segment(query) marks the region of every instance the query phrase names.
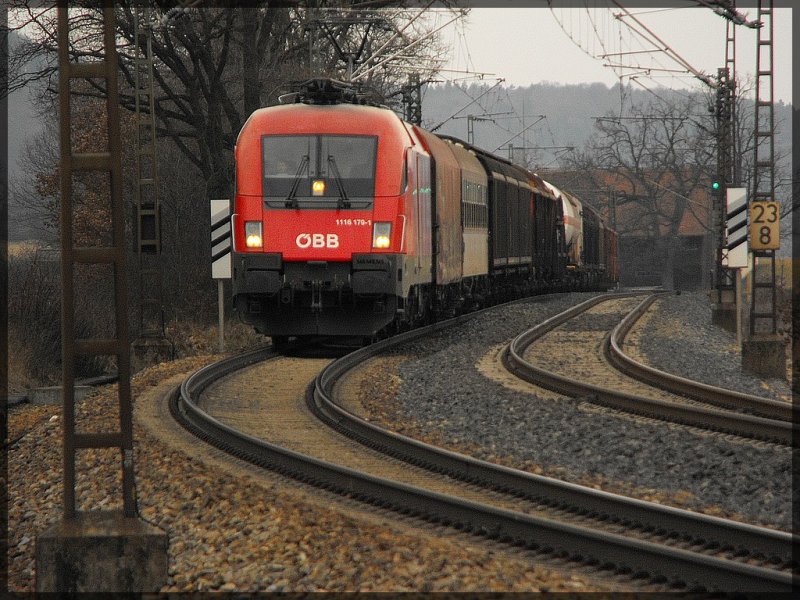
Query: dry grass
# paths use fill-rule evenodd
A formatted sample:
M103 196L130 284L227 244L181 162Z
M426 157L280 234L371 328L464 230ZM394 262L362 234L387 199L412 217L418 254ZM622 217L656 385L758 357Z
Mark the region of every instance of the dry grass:
M8 256L12 257L24 255L33 252L42 247L41 243L34 241L21 241L17 242L8 242Z
M11 329L8 335L9 344L8 383L10 393L22 393L27 390L41 386L57 384L60 377L60 365L53 369L50 376L41 376L41 368L35 371L32 366L36 364L33 346L18 331ZM218 332L216 326L199 325L195 323L174 321L166 327L165 336L175 346L175 359L216 354L218 350ZM252 328L232 319L225 324L225 353L235 353L261 346L269 342L269 338L256 334Z
M172 321L165 328L165 337L175 346L175 357L179 358L218 353L218 329L216 325L199 325L195 323L180 321ZM240 352L269 343L269 338L256 333L251 326L243 324L237 320L232 319L225 322L224 338L225 352Z
M61 362L60 267L53 252L31 242L16 242L9 245L9 272L8 383L11 393L20 393L32 388L57 384L62 380ZM218 335L216 326L184 321L174 321L167 326L165 336L174 345L176 358L193 357L218 352ZM238 352L265 344L269 339L256 334L251 327L242 324L235 318L231 318L225 329L225 352ZM93 303L86 301L82 306L83 314L76 314L76 336L84 338L107 337L108 324L103 321L103 312L95 309L104 301L95 299ZM113 364L105 360L80 360L75 371L78 378L116 370ZM92 295L92 279L77 281ZM197 313L187 315L197 320Z
M21 336L14 330L9 330L8 335L8 391L12 394L22 393L27 390L44 384L33 376L29 367L33 358L31 345L23 343Z
M794 263L796 259L790 258L778 258L776 261L776 282L779 288L791 291L792 286L792 272ZM800 261L798 265L800 268Z

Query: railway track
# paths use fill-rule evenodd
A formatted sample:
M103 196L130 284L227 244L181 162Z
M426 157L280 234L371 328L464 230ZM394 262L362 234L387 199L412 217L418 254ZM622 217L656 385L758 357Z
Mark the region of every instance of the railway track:
M784 421L798 421L797 415L793 414L792 404L713 386L681 377L653 368L638 361L627 355L623 350L625 339L637 322L660 296L654 294L646 298L618 324L604 342L603 347L604 357L617 369L627 375L669 392L683 395L708 404L731 410L740 411L769 419Z
M341 379L372 356L447 326L443 323L404 334L351 353L323 368L307 391L306 405L283 414L263 410L276 401L250 406L256 400L249 394L223 411L236 413L250 407L262 415L260 421L242 414L236 428L209 414L214 408L198 398L233 372L263 368L270 361L282 360L266 350L240 356L205 368L186 380L171 400L172 413L193 433L237 456L304 481L379 506L480 535L588 565L683 588L734 591L788 591L791 587L791 535L619 496L495 465L437 448L376 427L342 408L335 398ZM278 444L267 440L263 434L268 423L271 432L280 432ZM247 380L266 381L263 373L248 373ZM354 454L361 457L340 465L339 457ZM302 432L297 440L289 439L292 428ZM326 429L311 418L312 414L333 429ZM233 397L217 390L217 399ZM335 430L358 442L346 442ZM337 465L325 460L336 455ZM242 422L252 429L241 432Z
M645 299L618 324L603 340L601 347L604 357L613 366L632 379L646 383L632 386L625 382L629 391L621 391L622 384L615 382L615 386L599 385L575 375L575 371L557 373L529 359L533 345L554 330L609 299L601 297L591 299L553 317L516 337L503 352L502 360L507 369L522 379L534 384L605 407L643 416L728 434L790 446L797 443L799 430L798 425L792 421L792 408L790 404L723 389L667 374L642 364L625 355L621 349L624 337L657 297L656 293ZM649 389L654 386L669 393L655 398Z

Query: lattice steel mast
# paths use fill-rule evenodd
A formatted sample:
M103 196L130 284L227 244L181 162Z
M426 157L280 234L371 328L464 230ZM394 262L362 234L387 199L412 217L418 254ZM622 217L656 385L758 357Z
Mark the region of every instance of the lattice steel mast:
M773 0L759 0L757 21L762 24L758 31L756 66L756 84L754 148L754 172L751 202L775 201L775 181L774 174L775 166L774 122L773 35ZM752 300L750 310L750 338L760 333L777 333L777 314L776 263L774 250L753 250ZM767 321L768 331L764 331L757 323Z
M728 251L726 236L727 205L726 201L727 189L731 187L737 187L734 181L733 166L735 149L733 140L735 121L733 106L735 102L733 72L730 66L718 68L716 96L717 154L717 180L721 186L714 192L714 231L716 254L716 266L715 284L721 299L724 291L734 289L734 271L726 266Z
M152 25L150 5L136 4L134 11L134 29L135 51L134 65L136 144L136 175L135 198L137 214L137 242L136 247L139 264L140 338L164 338L164 324L161 256L161 231L156 150L155 107L153 81Z
M733 248L726 244L731 241L725 239L726 222L726 193L728 188L737 188L741 186L741 161L737 151L736 130L736 61L736 25L730 18L726 24L726 40L725 67L718 69L716 96L717 138L717 174L720 185L714 210L715 224L714 232L718 241L716 245L717 253L715 282L721 298L722 290L733 290L735 274L733 270L723 266L727 261L728 252ZM731 2L731 10L735 11L735 6ZM727 215L729 219L734 215Z
M103 7L104 61L77 63L69 61L69 24L67 2L58 4L58 56L59 64L61 239L63 300L62 319L63 335L64 485L64 518L76 518L75 485L75 465L76 451L82 449L119 448L121 452L123 510L126 517L137 517L134 469L132 415L130 380L130 350L128 325L124 211L122 193L121 143L120 137L118 87L118 61L115 36L115 17L113 5L107 2ZM118 373L119 431L92 433L75 431L74 381L77 358L82 355L116 355ZM80 339L76 337L74 274L76 264L93 265L112 265L113 271L115 337L111 339ZM74 247L74 221L72 180L74 172L108 173L110 179L111 245L104 247ZM81 78L97 78L105 81L108 150L94 153L73 153L71 113L71 81Z
M413 73L408 76L408 83L402 89L402 99L404 110L404 118L410 123L420 126L422 123L422 102L421 87L426 82L422 82L418 73Z

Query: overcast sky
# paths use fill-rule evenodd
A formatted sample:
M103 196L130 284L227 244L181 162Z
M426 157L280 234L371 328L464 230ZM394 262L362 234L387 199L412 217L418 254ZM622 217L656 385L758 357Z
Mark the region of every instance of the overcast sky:
M473 70L491 73L505 79L506 85L522 86L546 81L563 84L598 81L611 85L619 82L619 72L634 73L632 69L616 70L603 65L611 60L630 65L645 65L657 68L684 69L661 52L647 53L641 51L652 48L627 26L622 26L602 2L587 2L591 8L566 8L566 2L554 2L553 8L473 8L467 20L445 29L445 37L452 45L452 56L447 68L457 70ZM686 2L686 8L629 8L630 12L692 67L713 77L725 63L726 21L707 8L696 7L696 3ZM792 8L776 8L774 12L774 100L792 101ZM739 79L755 72L756 30L738 25L736 32L736 68ZM642 75L639 82L655 91L660 86L701 89L704 85L695 77L651 70L650 75ZM739 10L750 20L755 20L757 12L752 3L738 2L751 5ZM602 60L588 56L632 51L636 54L619 55ZM460 75L444 71L444 77L456 80ZM630 17L624 19L641 30ZM620 9L614 6L613 13L620 13Z

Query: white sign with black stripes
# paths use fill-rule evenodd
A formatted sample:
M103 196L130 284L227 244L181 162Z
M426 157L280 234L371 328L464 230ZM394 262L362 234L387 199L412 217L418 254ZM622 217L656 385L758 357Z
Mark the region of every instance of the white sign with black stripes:
M219 200L211 200L211 243L212 265L212 279L231 279L231 222L230 218L231 212L229 198Z
M742 268L748 266L747 209L746 188L731 188L726 189L726 223L725 230L726 242L723 253L722 266L730 268Z

